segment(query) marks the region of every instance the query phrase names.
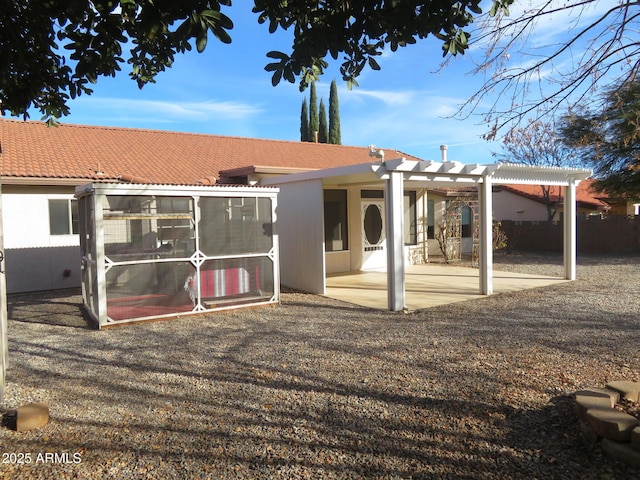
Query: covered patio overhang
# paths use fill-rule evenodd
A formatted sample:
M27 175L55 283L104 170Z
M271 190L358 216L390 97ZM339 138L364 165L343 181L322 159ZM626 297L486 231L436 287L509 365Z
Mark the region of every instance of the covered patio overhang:
M308 288L315 293L326 293L326 270L324 260L324 249L320 247L311 255L295 257L295 243L299 241L323 242L322 226L322 188L359 186L363 188L384 186L387 248L386 286L388 310L399 311L407 307L407 269L403 253L404 235L403 194L405 188L420 188L424 189L476 187L478 192L479 214L479 270L477 291L480 296L494 293L492 242L493 225L492 210L492 186L502 184L526 184L564 186L564 280L576 279L576 187L579 182L589 177L592 172L586 169L529 166L503 163L485 165L468 164L452 161L416 161L399 158L341 167L303 172L263 179L261 185L280 185L280 195L278 221L288 233L281 231L281 248L289 248L293 265L304 289L303 275L313 276L322 275L321 288ZM289 245L285 240L291 236ZM283 265L283 275L287 271ZM281 259L287 259L286 253Z

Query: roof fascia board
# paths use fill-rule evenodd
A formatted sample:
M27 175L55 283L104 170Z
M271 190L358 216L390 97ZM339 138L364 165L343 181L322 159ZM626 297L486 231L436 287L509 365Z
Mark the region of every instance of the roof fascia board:
M74 187L85 184L93 179L83 178L66 178L44 177L4 177L0 177L0 182L4 185L38 186L65 186L67 187L72 186ZM99 180L92 180L97 181Z
M258 187L243 185L215 185L205 186L185 185L145 184L111 183L89 183L76 187L75 196L77 197L93 193L97 194L120 195L159 195L182 196L192 196L201 194L214 192L219 193L245 193L249 192L250 194L244 196L272 196L279 191L277 187Z
M380 164L368 163L335 167L326 169L314 170L262 179L261 184L265 186L275 185L312 180L321 180L327 178L361 174L366 173L374 173L380 169Z
M219 171L220 177L234 177L250 175L282 175L313 171L318 169L305 168L287 167L261 166L260 165L249 165L247 166L224 170Z

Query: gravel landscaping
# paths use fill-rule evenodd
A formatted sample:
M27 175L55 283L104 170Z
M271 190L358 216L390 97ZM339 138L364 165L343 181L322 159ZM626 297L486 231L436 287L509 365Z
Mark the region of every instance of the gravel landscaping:
M89 328L81 313L78 290L9 296L9 363L6 395L0 409L6 424L12 411L27 403L41 401L49 404L51 420L47 426L23 433L0 427L0 478L21 479L113 478L148 479L499 479L623 479L640 477L640 472L606 457L597 446L582 443L572 405L573 392L615 380L640 381L640 256L580 256L577 282L490 297L407 313L376 311L313 295L284 292L281 306L235 310L168 321L128 325L99 331ZM561 255L496 255L495 269L562 276Z

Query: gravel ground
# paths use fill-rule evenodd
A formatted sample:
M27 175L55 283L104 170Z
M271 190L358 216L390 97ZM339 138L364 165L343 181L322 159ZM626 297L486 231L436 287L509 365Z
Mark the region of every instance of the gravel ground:
M32 401L45 401L50 405L51 423L44 428L21 433L0 427L0 478L262 479L275 478L494 479L638 479L640 471L630 469L581 442L571 406L571 393L612 380L640 381L640 257L579 257L578 281L562 285L484 298L405 314L376 311L312 295L285 293L280 306L239 310L172 321L138 324L98 331L89 329L80 313L78 291L9 297L9 364L6 395L0 414ZM561 256L496 256L496 269L562 275ZM16 464L21 457L30 464Z

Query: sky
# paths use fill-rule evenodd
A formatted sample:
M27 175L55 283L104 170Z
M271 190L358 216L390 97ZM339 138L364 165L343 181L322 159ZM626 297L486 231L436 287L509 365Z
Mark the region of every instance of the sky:
M291 38L288 32L268 33L267 26L258 24L256 15L251 12L251 2L237 0L231 8L224 10L233 20L232 43L226 46L211 36L204 53L191 52L177 56L173 67L158 75L156 84L148 84L141 91L129 77L126 63L117 78L99 78L92 95L69 101L71 114L60 121L65 123L166 130L271 139L299 141L300 115L303 98L308 98L308 91L301 93L297 85L283 81L274 88L271 83L271 74L263 68L270 61L265 54L271 50L289 51ZM392 159L396 150L428 160L440 160L440 145L448 144L448 158L466 163L494 163L496 159L491 152L501 152L500 142L487 142L481 138L489 129L478 114L463 120L453 118L461 104L483 84L484 76L470 74L481 54L476 51L454 59L442 70L441 41L431 37L392 53L387 51L378 60L381 71L365 69L358 79L359 87L348 90L339 73L339 62L328 58L330 66L316 86L319 99L323 98L328 111L329 87L332 80L337 80L340 111L342 144L367 147L372 144L385 150L386 158ZM567 35L566 18L557 18L538 27L533 47L552 44ZM31 118L38 119L41 114L32 111Z

